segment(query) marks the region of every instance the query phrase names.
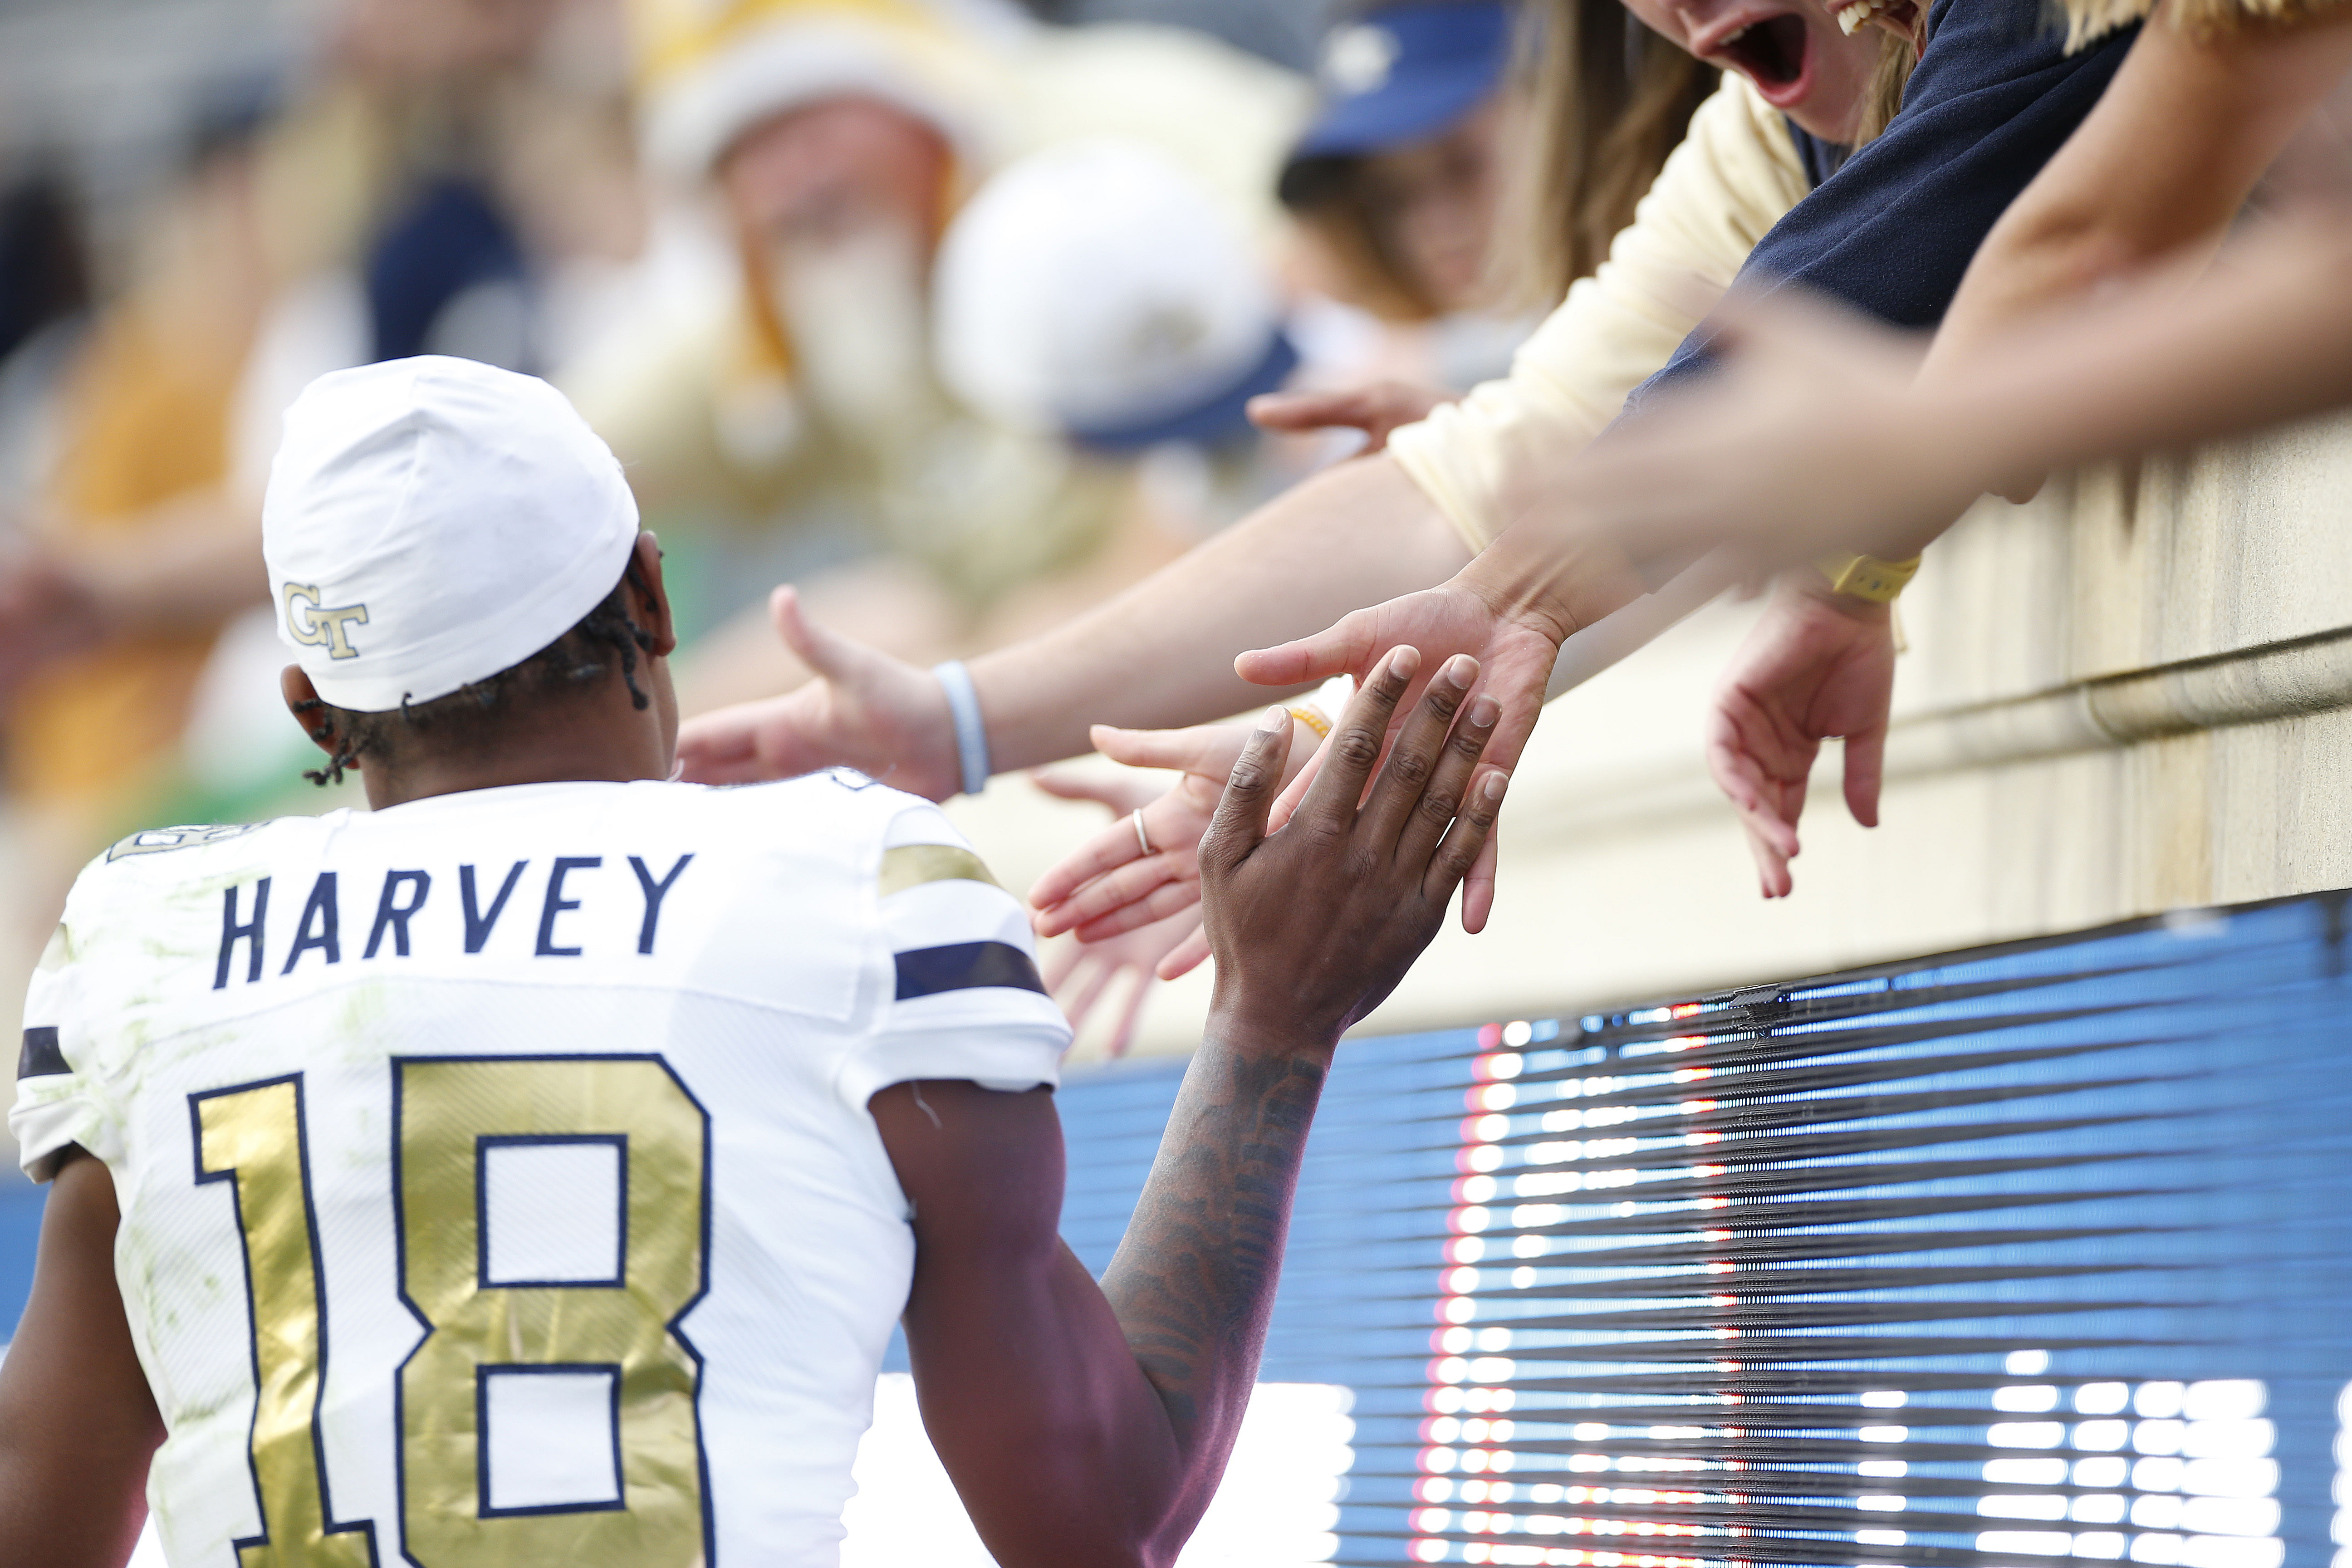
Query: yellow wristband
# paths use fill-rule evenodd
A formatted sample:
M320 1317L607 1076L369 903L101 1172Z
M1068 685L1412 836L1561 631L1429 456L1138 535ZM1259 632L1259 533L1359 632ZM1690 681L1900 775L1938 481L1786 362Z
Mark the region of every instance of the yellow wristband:
M1829 579L1833 592L1879 604L1892 604L1916 574L1924 557L1916 556L1904 561L1890 562L1865 555L1833 551L1816 557L1813 564Z
M1311 704L1296 704L1286 710L1292 717L1316 732L1318 738L1328 739L1332 730L1331 721Z

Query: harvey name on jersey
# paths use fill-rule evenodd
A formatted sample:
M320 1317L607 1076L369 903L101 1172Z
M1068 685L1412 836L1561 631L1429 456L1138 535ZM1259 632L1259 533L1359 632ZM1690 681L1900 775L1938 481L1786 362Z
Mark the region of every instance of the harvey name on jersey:
M1037 982L1025 918L932 805L844 774L728 791L654 783L527 785L243 827L139 834L83 873L31 988L13 1129L37 1177L76 1143L107 1163L121 1211L117 1269L134 1336L170 1434L150 1475L157 1524L174 1563L478 1564L574 1561L628 1567L831 1563L875 1373L913 1268L905 1202L865 1104L893 1081L957 1077L1011 1089L1053 1083L1068 1031Z

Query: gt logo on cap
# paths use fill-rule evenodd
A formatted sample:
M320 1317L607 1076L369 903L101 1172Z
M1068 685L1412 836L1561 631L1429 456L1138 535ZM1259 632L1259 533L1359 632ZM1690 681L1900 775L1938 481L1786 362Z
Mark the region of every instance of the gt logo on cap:
M349 626L368 624L369 613L365 604L322 609L320 590L316 586L288 583L282 585L282 595L289 634L298 644L313 647L328 647L332 659L354 658L360 652L349 640Z

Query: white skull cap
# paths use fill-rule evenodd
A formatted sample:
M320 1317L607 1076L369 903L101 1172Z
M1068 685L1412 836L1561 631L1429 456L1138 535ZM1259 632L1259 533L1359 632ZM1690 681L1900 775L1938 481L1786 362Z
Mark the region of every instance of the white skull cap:
M561 393L542 380L461 359L427 355L332 373L311 383L288 409L263 507L264 552L278 612L278 631L326 702L352 710L380 711L432 700L509 668L553 642L611 593L621 578L638 531L638 510L616 458Z

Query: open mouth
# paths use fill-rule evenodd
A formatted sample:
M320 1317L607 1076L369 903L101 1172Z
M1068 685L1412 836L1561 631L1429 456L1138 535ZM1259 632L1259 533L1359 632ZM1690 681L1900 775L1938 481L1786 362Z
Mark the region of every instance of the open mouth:
M1753 81L1775 105L1801 84L1805 74L1808 44L1806 25L1798 15L1785 13L1759 21L1727 37L1717 47L1719 52ZM1853 0L1854 5L1909 4L1909 0Z
M1904 37L1916 39L1918 11L1914 0L1849 0L1846 4L1835 5L1834 15L1843 32L1850 37L1869 22L1875 20Z

